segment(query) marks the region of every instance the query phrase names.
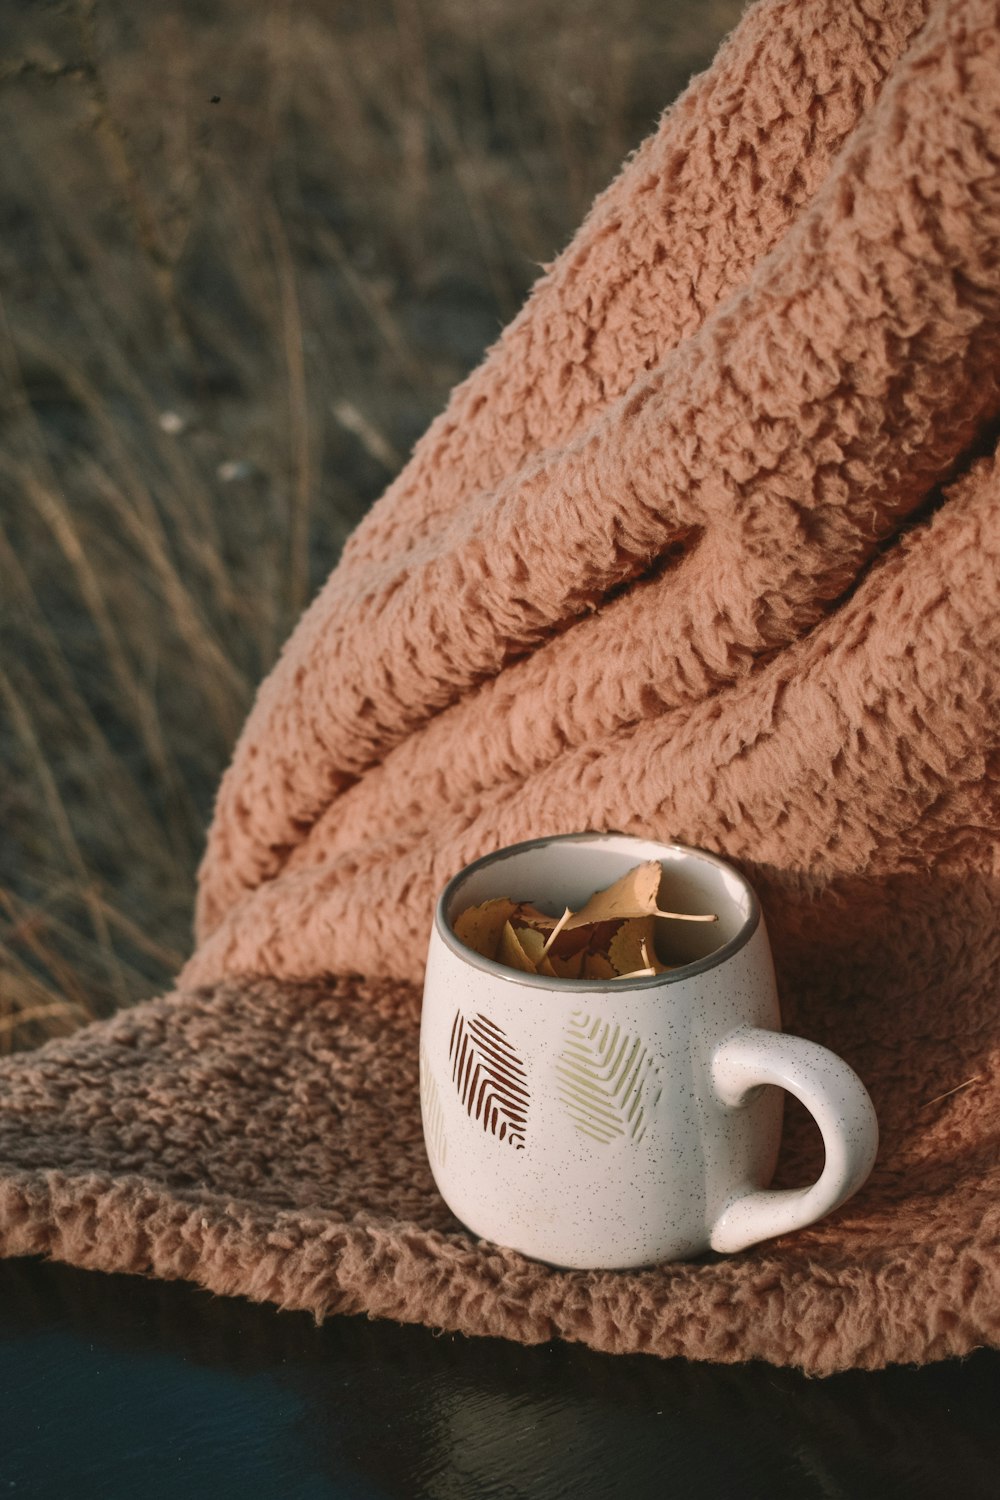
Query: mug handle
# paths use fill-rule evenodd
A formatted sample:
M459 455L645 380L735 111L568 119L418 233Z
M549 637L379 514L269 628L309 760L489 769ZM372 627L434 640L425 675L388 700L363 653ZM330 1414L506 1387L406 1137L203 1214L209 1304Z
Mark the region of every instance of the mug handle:
M819 1126L825 1149L825 1166L819 1179L808 1188L764 1191L749 1187L732 1196L712 1228L710 1243L713 1251L735 1253L763 1240L808 1226L840 1205L861 1187L873 1168L878 1148L878 1125L872 1101L860 1079L845 1062L823 1046L799 1037L747 1026L729 1035L717 1048L711 1062L711 1078L717 1096L725 1106L739 1109L760 1085L772 1084L791 1092L807 1107Z

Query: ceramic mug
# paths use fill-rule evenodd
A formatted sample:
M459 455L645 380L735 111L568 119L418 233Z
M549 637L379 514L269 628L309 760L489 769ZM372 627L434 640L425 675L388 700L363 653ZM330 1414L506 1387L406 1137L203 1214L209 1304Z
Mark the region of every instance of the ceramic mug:
M560 1268L623 1269L696 1256L708 1250L732 1252L810 1224L842 1203L864 1183L874 1163L879 1138L873 1105L860 1079L843 1060L816 1043L782 1033L773 961L759 900L747 880L723 859L700 849L613 833L588 832L538 839L497 850L458 872L439 897L429 948L420 1029L420 1094L426 1151L439 1192L458 1219L476 1235ZM457 938L452 925L462 911L498 896L531 902L554 916L575 909L636 865L652 858L662 863L659 910L718 914L715 924L656 918L656 947L672 971L631 980L567 980L518 972L474 952ZM827 1160L819 1180L804 1189L769 1191L780 1144L784 1089L810 1109L822 1133Z

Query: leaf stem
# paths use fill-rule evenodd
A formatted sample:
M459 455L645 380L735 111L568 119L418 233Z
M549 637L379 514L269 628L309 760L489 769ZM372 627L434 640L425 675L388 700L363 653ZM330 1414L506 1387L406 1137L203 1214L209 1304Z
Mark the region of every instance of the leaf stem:
M562 915L550 933L542 948L541 953L542 958L546 956L554 940L563 928L565 924L573 914L570 908L567 906Z

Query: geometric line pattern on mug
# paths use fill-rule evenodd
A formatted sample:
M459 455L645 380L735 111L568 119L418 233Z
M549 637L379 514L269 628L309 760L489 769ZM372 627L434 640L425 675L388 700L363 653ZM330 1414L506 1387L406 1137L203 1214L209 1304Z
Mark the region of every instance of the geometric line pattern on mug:
M563 1050L554 1069L560 1078L559 1095L565 1111L579 1131L604 1145L621 1136L638 1143L646 1132L646 1110L656 1105L662 1091L658 1069L642 1039L622 1032L621 1027L576 1010L565 1028Z
M524 1147L529 1097L524 1066L500 1028L479 1012L468 1022L459 1009L453 1021L449 1046L449 1059L452 1065L452 1078L467 1113L498 1139L521 1151Z
M444 1131L443 1113L436 1084L432 1074L424 1045L421 1043L419 1051L419 1069L420 1095L427 1141L432 1157L443 1168L446 1162L447 1144Z

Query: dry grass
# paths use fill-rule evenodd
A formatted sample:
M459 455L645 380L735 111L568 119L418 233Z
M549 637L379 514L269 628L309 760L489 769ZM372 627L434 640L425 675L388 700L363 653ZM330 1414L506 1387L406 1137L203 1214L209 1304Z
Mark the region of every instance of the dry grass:
M188 949L193 876L218 780L259 679L353 528L462 377L519 307L541 264L561 250L592 199L739 15L736 0L610 6L590 0L179 1L146 8L110 0L65 0L8 16L0 119L0 284L9 289L0 311L3 404L0 408L0 750L6 771L0 801L0 1051L31 1044L163 988Z

